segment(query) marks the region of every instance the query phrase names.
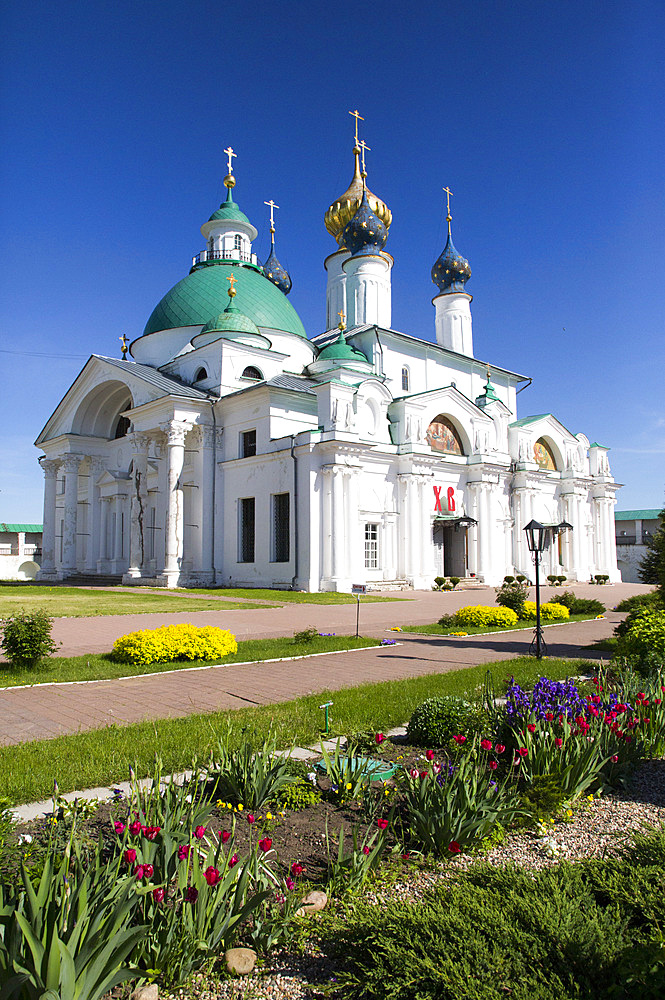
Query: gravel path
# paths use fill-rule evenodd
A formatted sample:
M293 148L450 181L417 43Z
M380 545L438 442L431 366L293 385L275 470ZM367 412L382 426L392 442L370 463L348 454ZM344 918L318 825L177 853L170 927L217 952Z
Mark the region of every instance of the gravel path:
M531 831L512 834L499 846L490 851L486 857L491 864L513 863L531 870L540 870L564 858L572 861L592 857L607 857L616 852L642 824L658 825L665 822L665 759L643 762L633 776L628 788L593 800L575 809L571 816L556 822L546 836L557 844L556 854L537 832ZM334 977L335 965L311 944L302 955L283 951L272 953L263 970L242 979L230 980L200 975L187 987L162 996L167 1000L290 1000L319 1000L325 995L317 984L324 986ZM405 868L404 877L386 887L369 893L366 898L379 904L397 901L419 901L426 891L451 880L457 872L468 867L473 858L462 856L451 862L437 862L425 870Z

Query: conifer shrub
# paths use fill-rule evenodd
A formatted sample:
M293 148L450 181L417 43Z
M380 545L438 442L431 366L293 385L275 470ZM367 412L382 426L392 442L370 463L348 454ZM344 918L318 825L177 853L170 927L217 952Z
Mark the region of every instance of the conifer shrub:
M237 652L238 647L235 636L226 630L210 626L198 627L191 624L167 625L154 630L143 630L127 634L117 639L112 648L111 658L117 662L145 665L160 662L207 660L219 659L229 654Z
M462 736L469 740L476 734L481 732L487 727L488 721L486 714L479 706L457 696L435 696L417 706L410 719L407 729L407 739L414 745L428 747L448 747L452 750L456 750L460 747L452 740L456 736Z
M52 620L44 609L38 609L33 611L19 612L6 618L2 623L3 634L0 649L14 668L35 668L45 658L49 656L58 648L56 642L51 638Z
M579 598L571 591L566 591L557 596L556 603L567 607L570 613L575 615L580 614L597 615L604 614L606 610L605 605L601 602L595 599L589 599Z
M477 605L471 605L459 609L455 614L455 624L461 626L479 627L483 628L495 626L508 627L514 626L518 620L518 614L513 610L507 607L500 607Z
M617 654L621 656L636 657L653 656L665 658L665 610L639 608L629 614L625 621L619 625L615 631L618 635Z

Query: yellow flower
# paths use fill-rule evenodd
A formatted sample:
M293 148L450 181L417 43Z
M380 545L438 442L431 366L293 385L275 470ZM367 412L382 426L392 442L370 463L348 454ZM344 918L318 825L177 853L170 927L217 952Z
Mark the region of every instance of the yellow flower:
M390 631L400 632L404 630L401 627L397 626L390 628Z
M242 811L243 809L243 805L241 804L239 804L237 808L238 808L238 811Z
M589 794L587 797L588 801L593 802L594 798L593 794Z
M573 816L573 811L570 809L569 808L566 812L566 814L569 818Z
M386 789L384 794L387 796L391 795L390 794L390 790L388 789Z
M266 819L268 820L272 820L273 818L272 814L269 812L267 813L266 814Z
M227 803L226 806L226 808L230 810L234 808L233 807L231 803Z
M346 789L351 791L352 785L350 782L346 784Z
M224 808L226 807L226 803L218 799L216 804L218 808Z

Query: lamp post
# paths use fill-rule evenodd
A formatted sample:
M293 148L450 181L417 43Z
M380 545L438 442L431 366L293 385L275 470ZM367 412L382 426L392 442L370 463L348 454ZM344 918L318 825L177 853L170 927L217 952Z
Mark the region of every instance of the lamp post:
M546 650L540 616L540 584L539 575L540 555L549 546L552 536L556 536L564 530L572 530L572 526L567 522L563 521L556 525L545 525L532 519L524 528L527 538L527 544L530 552L534 554L535 572L536 606L536 626L530 649L535 646L536 658L541 659Z

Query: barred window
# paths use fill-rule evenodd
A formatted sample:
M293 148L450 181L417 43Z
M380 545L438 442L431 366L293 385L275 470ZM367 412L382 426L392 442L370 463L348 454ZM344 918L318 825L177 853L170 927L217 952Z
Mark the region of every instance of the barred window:
M255 560L255 497L240 499L239 516L239 562L248 563L253 563Z
M376 523L367 523L365 526L365 569L377 569L379 565L378 540L379 525Z
M251 457L256 455L257 448L256 441L256 429L244 432L241 435L240 457Z
M272 495L273 528L272 547L272 562L288 562L290 558L290 493L285 493Z

